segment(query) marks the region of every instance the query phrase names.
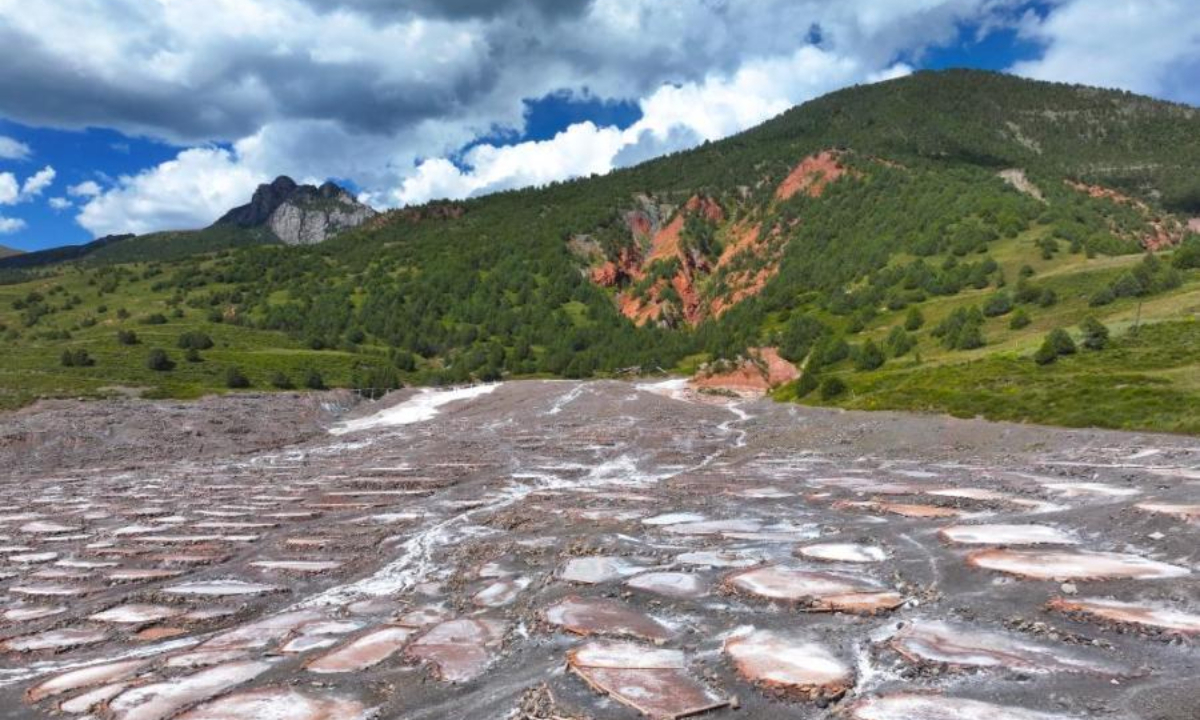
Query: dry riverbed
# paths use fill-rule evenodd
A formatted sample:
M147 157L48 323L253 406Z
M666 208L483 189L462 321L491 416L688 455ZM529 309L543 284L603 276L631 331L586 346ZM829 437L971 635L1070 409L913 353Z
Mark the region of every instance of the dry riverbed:
M1190 720L1200 715L1200 565L1200 444L1191 438L1045 428L894 414L843 413L696 394L678 383L528 382L449 391L402 391L378 403L355 403L344 394L222 397L195 402L46 403L0 418L0 718L78 717L105 720L349 720L357 718L850 718L854 720L1060 720L1088 718Z

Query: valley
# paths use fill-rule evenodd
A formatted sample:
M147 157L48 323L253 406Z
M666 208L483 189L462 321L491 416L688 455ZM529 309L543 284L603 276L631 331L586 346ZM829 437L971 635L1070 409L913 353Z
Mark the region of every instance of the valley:
M408 389L370 403L347 392L242 394L185 402L157 400L46 401L0 417L0 461L6 466L0 653L0 718L97 717L107 720L212 720L267 713L275 719L441 718L832 717L872 720L977 716L1031 720L1184 720L1194 715L1200 597L1195 556L1200 447L1183 436L1060 429L888 412L850 412L699 393L677 379L632 382L527 380L449 390Z

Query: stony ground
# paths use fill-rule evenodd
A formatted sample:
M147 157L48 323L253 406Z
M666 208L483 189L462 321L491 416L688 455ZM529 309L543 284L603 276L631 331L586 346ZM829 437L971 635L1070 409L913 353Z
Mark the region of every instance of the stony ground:
M111 720L337 720L355 718L665 718L676 717L1034 720L1077 718L1193 719L1200 715L1200 583L1196 581L1200 490L1200 443L1187 438L1051 429L889 414L845 414L691 394L676 384L523 382L446 394L411 391L348 411L348 398L333 395L219 398L192 405L135 402L42 405L0 419L0 718L89 717Z

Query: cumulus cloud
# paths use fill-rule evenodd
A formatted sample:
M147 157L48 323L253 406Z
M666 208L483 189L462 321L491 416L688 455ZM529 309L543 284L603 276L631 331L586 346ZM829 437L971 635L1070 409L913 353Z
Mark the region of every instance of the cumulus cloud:
M5 172L0 174L0 205L8 205L15 204L18 200L20 196L20 185L13 173Z
M180 142L220 142L227 150L188 154L119 183L85 204L78 220L95 233L185 227L209 222L225 209L196 200L221 196L203 185L221 171L232 175L222 188L247 188L282 173L300 180L351 179L373 203L388 207L443 196L460 197L609 170L738 132L818 93L894 70L896 52L952 35L956 21L978 15L991 0L921 0L902 9L882 0L721 0L571 0L438 1L215 0L223 13L241 18L235 31L211 9L191 3L145 3L117 0L98 16L88 0L42 3L17 17L15 0L0 0L0 17L10 20L5 32L31 40L39 61L0 69L0 99L26 85L21 72L36 72L43 87L50 75L57 92L12 105L31 119L67 127L100 124ZM551 139L505 147L479 143L458 159L459 150L485 137L522 134L526 118L524 99L562 93L639 103L643 119L626 131L580 122ZM75 59L81 51L96 59L81 71ZM90 17L81 49L74 33ZM817 24L820 42L810 43L806 32ZM171 191L183 193L175 209L168 200Z
M262 178L239 163L233 151L222 148L211 147L190 149L180 153L178 157L142 174L118 178L116 187L94 198L83 207L77 221L96 236L131 232L140 234L159 230L195 228L210 223L230 208L245 203Z
M0 205L10 205L30 200L40 195L53 181L56 176L56 172L53 167L47 166L41 170L25 179L23 183L18 181L17 177L11 172L0 173Z
M0 215L0 234L11 234L21 231L27 227L25 221L18 218L8 218Z
M1042 44L1046 48L1040 58L1014 64L1012 71L1033 78L1119 88L1196 104L1200 103L1200 15L1193 0L1069 0L1051 11L1044 19L1032 14L1027 15L1020 28L1024 37Z
M71 0L42 3L0 0L0 41L18 61L0 64L0 105L17 121L68 128L102 126L190 146L172 161L81 194L80 223L96 234L199 226L247 199L255 184L285 173L305 182L349 178L373 204L388 206L441 197L460 197L610 170L741 131L799 102L849 83L879 81L912 71L896 57L919 58L923 48L955 40L964 22L989 29L1020 24L1022 34L1045 47L1043 58L1014 68L1030 76L1116 84L1183 99L1194 97L1196 19L1188 16L1186 0L1058 0L1040 15L1020 16L1021 0L634 0L212 0L208 3ZM637 103L642 118L626 130L579 122L547 140L503 146L478 139L521 135L525 129L525 99L561 93Z
M94 181L89 180L78 184L67 187L68 194L75 197L82 197L84 198L97 196L102 193L102 188Z
M52 184L56 176L56 171L52 166L47 166L25 180L21 190L22 199L29 199L39 196L48 187Z
M442 157L423 162L412 177L405 180L394 196L401 204L412 204L443 197L458 198L607 171L659 155L691 147L703 141L720 139L758 124L798 103L849 83L888 79L912 72L911 68L899 64L877 72L853 59L808 45L789 56L748 62L731 75L713 74L698 83L663 86L639 103L643 117L626 130L597 127L589 122L575 124L550 140L497 147L485 144L472 148L463 159L464 170Z
M30 147L26 144L6 136L0 136L0 159L11 160L22 160L28 157L32 152Z
M73 203L68 199L64 197L53 197L48 199L48 204L50 208L56 211L61 211L69 209L73 207Z
M428 120L489 130L492 125L521 128L522 99L586 87L600 97L641 99L664 83L702 82L709 73L731 74L748 59L787 56L805 41L809 27L819 26L822 46L882 68L899 52L953 36L956 21L978 17L1009 0L837 0L421 0L211 0L206 3L72 0L43 3L0 0L0 42L18 62L0 63L0 104L12 118L34 124L73 128L103 126L182 143L234 142L274 122L327 119L353 132L399 135Z

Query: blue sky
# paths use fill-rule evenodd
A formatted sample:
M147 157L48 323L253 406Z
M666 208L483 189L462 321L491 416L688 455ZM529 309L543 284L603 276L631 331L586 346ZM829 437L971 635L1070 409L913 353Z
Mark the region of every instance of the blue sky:
M1186 0L1053 0L1042 2L995 0L843 0L677 0L506 0L433 3L422 0L214 0L209 14L184 0L167 0L151 9L135 0L98 4L75 0L19 6L14 0L0 0L0 41L27 61L0 68L0 245L28 250L82 242L109 233L203 226L278 173L304 180L340 179L378 208L473 195L611 169L738 132L794 104L849 84L872 81L927 68L969 67L1116 87L1196 104L1195 72L1200 69L1200 22ZM229 32L237 13L263 21L248 32ZM90 58L86 69L74 60L81 52Z

